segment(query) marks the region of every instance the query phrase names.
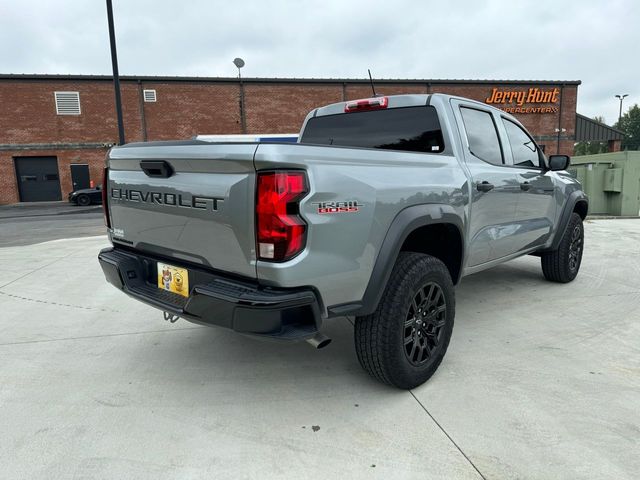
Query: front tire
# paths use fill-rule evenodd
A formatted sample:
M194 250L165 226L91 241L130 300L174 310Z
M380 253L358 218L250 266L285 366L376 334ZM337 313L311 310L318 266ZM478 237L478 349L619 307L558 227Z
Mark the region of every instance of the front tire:
M543 253L541 257L541 264L544 276L547 280L560 283L568 283L575 279L578 273L581 263L584 247L584 232L583 221L579 214L573 212L570 218L569 222L561 240L557 250L549 252Z
M403 389L409 389L419 386L430 378L438 368L446 352L452 333L455 314L455 298L453 285L448 269L440 260L428 255L401 251L377 309L372 315L356 317L355 330L355 348L361 366L372 376L382 382Z

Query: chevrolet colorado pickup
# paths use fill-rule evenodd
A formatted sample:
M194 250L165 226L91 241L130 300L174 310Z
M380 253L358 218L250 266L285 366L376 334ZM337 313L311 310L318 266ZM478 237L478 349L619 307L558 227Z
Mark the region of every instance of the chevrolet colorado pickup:
M454 287L463 277L526 254L540 255L543 275L554 282L569 282L577 276L583 253L583 223L589 203L578 181L566 172L570 158L561 154L546 157L529 133L509 114L479 102L441 94L389 96L337 103L312 110L304 121L298 143L212 143L200 140L138 143L113 148L108 155L103 186L105 219L112 247L100 251L99 260L107 280L132 297L164 311L165 319L183 318L196 323L226 327L245 334L284 340L306 340L319 348L331 341L320 332L324 320L334 317L355 316L355 349L362 367L376 379L400 388L412 388L426 381L440 365L451 338L455 311Z

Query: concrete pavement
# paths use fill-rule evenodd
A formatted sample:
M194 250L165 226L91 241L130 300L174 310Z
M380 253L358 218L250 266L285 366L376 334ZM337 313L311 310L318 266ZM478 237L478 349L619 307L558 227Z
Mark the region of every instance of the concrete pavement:
M636 478L640 461L640 220L602 220L586 222L586 251L580 276L570 285L550 284L543 279L537 257L526 257L465 279L457 291L457 317L451 346L440 369L426 385L407 393L375 383L360 369L354 352L351 322L346 317L326 322L333 343L319 352L304 344L286 345L261 342L225 331L179 322L172 325L163 321L160 312L135 302L105 283L95 257L105 237L63 240L28 246L0 248L0 304L4 322L0 322L0 462L5 478L53 479L126 478L418 478L493 479L516 478Z

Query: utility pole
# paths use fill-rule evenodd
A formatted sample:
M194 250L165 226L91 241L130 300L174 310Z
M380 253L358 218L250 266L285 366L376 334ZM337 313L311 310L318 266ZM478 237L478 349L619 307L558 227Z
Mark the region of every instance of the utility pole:
M123 121L122 107L119 76L117 56L115 35L113 15L112 2L111 0L106 0L109 33L114 85L116 110L119 138L119 144L121 145L125 144L125 135Z

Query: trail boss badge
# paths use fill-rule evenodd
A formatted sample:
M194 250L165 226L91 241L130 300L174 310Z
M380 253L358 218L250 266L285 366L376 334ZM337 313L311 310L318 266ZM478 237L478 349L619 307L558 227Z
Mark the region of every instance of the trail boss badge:
M311 203L317 206L317 214L352 213L358 212L360 207L365 206L354 199L353 201L324 202L317 202Z

